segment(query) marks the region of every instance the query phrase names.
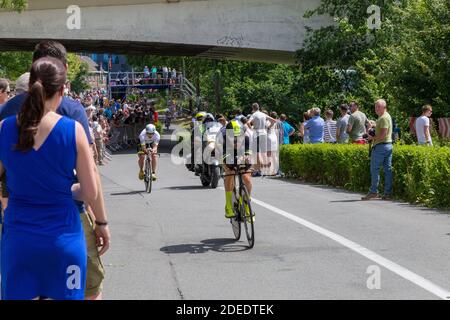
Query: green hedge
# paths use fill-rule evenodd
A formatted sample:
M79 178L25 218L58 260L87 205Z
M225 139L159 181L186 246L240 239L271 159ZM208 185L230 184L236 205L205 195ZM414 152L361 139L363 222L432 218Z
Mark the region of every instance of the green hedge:
M296 145L283 145L280 152L281 170L290 177L295 177L310 182L342 187L352 191L367 192L370 186L370 160L368 156L368 146L352 145L332 145L328 144L318 145ZM393 160L394 190L394 196L399 199L414 203L421 203L427 206L447 209L450 208L450 148L445 147L439 148L433 148L414 146L400 146L394 146ZM383 173L380 187L382 189Z

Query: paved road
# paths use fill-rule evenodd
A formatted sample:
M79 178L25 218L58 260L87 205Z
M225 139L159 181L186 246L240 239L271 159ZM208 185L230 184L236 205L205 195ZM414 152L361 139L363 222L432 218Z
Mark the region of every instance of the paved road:
M376 299L438 299L450 296L450 214L400 203L376 201L367 203L358 201L362 195L334 189L269 178L257 178L254 182L254 193L256 217L256 246L251 250L246 250L246 241L232 241L232 231L229 223L223 216L224 190L203 189L198 178L181 166L173 165L168 153L161 153L158 179L151 195L143 193L143 183L137 179L137 157L132 151L114 155L112 163L101 168L104 190L113 236L111 249L104 258L107 275L104 295L105 299ZM168 141L163 141L163 152L168 152Z

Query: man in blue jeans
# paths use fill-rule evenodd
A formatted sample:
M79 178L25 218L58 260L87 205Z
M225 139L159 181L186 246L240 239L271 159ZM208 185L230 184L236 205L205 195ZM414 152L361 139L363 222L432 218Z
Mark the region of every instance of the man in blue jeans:
M369 136L369 141L371 141L373 145L371 156L371 163L370 167L371 173L371 187L369 193L361 199L364 200L379 199L378 191L379 177L379 172L382 165L384 169L385 179L384 194L382 197L383 200L388 200L392 199L392 186L393 182L392 169L392 155L393 151L392 140L392 130L393 126L391 117L387 111L387 104L385 100L381 99L375 102L375 111L378 116L378 119L376 123L375 136Z

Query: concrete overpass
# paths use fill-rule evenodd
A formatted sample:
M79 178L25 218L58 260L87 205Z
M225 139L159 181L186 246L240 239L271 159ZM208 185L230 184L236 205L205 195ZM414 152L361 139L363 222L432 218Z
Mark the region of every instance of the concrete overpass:
M0 11L0 51L15 50L32 50L37 41L43 39L52 39L61 41L71 51L106 52L128 54L145 54L185 56L284 63L294 63L294 54L302 45L305 35L305 25L315 28L331 23L330 17L314 17L310 19L303 19L304 11L317 7L321 0L75 0L29 0L29 7L23 13ZM67 22L72 15L66 10L73 3L81 8L80 29L69 30Z

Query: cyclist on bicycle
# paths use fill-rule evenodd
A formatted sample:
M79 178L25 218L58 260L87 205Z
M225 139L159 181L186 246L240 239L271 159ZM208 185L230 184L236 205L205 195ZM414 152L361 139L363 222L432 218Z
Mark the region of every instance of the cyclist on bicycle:
M138 162L140 170L139 173L139 179L143 180L145 175L143 169L144 164L145 156L151 150L152 164L152 180L154 181L157 179L156 174L157 160L156 156L158 151L158 147L160 140L160 134L156 130L155 126L152 124L148 124L144 130L140 133L139 137L140 143L138 146L138 154L139 158Z
M224 161L223 166L225 174L224 177L224 183L226 199L225 216L227 219L232 218L235 216L233 209L233 200L232 198L235 181L234 176L238 165L246 165L245 170L242 175L243 181L247 188L249 195L251 195L252 187L251 174L250 170L251 164L250 157L252 153L250 147L250 140L237 120L232 120L227 124L226 129L219 134L219 138L223 146Z

